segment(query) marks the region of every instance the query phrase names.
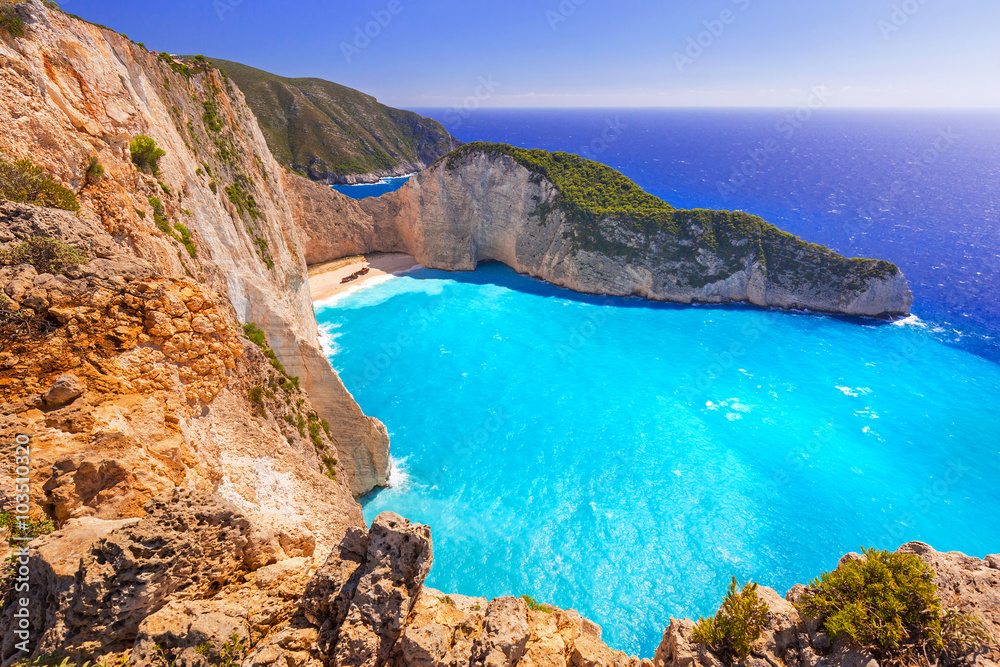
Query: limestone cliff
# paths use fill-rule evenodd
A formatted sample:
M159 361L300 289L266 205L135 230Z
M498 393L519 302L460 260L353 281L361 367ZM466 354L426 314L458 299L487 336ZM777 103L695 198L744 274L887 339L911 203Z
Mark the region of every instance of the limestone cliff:
M341 244L328 244L330 225L314 216L299 220L305 229L307 256L315 261L372 250L408 252L429 268L472 271L481 261L498 260L520 272L579 292L627 296L682 303L747 303L760 306L879 317L907 315L914 300L902 272L891 263L873 260L847 259L823 247L803 242L744 212L677 211L607 167L571 155L522 150L495 144L469 144L416 176L399 191L358 204L368 219L333 194L326 197L335 204L324 210L323 220L338 219Z
M207 66L181 64L148 51L115 32L77 20L37 0L16 6L26 25L25 37L0 36L0 128L0 151L10 159L28 158L80 193L84 216L94 220L110 242L149 263L155 275L189 278L229 300L240 322L255 322L267 333L272 347L290 375L299 377L320 415L330 423L353 493L357 496L386 481L388 470L388 436L382 423L365 416L331 369L319 346L302 253L282 185L282 169L277 165L243 96L221 72ZM143 134L152 137L165 152L155 177L135 169L129 152L130 139ZM87 169L93 157L104 168L103 178L88 178Z

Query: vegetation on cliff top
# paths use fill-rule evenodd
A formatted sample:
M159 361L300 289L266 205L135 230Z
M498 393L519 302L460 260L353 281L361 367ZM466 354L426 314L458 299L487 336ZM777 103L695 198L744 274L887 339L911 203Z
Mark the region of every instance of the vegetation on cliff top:
M509 156L532 173L535 181L548 180L558 191L551 201L537 201L535 213L544 225L552 212L562 211L570 227L568 234L577 250L600 252L611 256L632 258L648 251L656 238L660 251L687 263L691 270L679 276L695 288L722 280L744 269L747 257L751 256L763 266L772 282L791 287L841 285L847 289L861 289L873 279L882 279L898 273L898 268L886 261L846 258L823 246L806 242L753 215L741 211L681 210L650 194L619 172L602 164L568 153L524 149L505 144L476 142L465 145L440 159L450 171L456 169L471 156L483 154L493 157ZM708 276L696 261L704 249L722 260L722 269L717 273Z
M864 558L846 562L812 581L806 593L796 606L803 615L820 619L824 628L834 639L846 638L854 647L871 651L882 664L952 664L979 650L990 641L989 635L979 618L953 611L944 612L933 581L934 571L916 555L863 548Z
M752 644L760 638L766 624L769 607L757 594L758 583L747 583L741 590L737 590L738 586L737 579L733 577L727 593L720 608L714 617L700 618L696 623L692 637L694 642L707 647L730 664L743 660L750 654Z
M299 173L317 180L335 179L341 176L391 170L408 163L423 162L429 164L458 145L440 123L408 111L394 109L381 104L373 97L343 86L316 78L286 78L233 62L213 59L211 63L227 74L244 94L248 104L256 116L271 151L279 162Z

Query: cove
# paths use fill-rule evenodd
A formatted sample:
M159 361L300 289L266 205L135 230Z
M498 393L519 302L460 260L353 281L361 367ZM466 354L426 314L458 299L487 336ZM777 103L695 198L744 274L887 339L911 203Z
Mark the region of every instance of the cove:
M433 528L435 560L427 585L451 593L487 596L528 594L599 622L609 646L651 658L669 618L714 613L731 575L784 591L834 567L842 554L864 546L894 549L912 539L981 557L995 550L1000 527L1000 412L1000 366L941 341L945 333L915 318L892 324L736 307L684 307L627 299L584 296L518 275L502 265L488 264L471 274L418 270L316 305L332 364L365 411L382 419L390 430L395 467L392 487L363 499L367 521L388 509Z

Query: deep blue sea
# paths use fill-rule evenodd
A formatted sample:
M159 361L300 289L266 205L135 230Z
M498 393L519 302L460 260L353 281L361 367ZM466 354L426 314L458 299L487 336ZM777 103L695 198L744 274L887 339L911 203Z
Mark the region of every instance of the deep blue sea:
M371 184L343 185L333 185L331 188L341 193L349 196L355 199L363 199L371 197L377 197L394 191L400 188L409 180L410 176L400 176L402 177L383 178L379 182Z
M789 138L777 128L776 112L502 112L475 114L450 130L463 140L478 138L580 153L608 120L618 128L607 145L589 144L593 154L677 206L741 208L761 215L783 228L849 254L884 257L902 265L915 289L917 317L892 324L737 307L688 307L574 294L488 263L472 274L419 270L376 281L316 306L331 361L366 412L385 421L392 437L394 486L363 499L367 520L389 509L432 527L436 557L428 585L452 593L492 596L525 594L579 612L601 624L610 646L650 658L670 618L714 613L732 575L781 591L835 566L841 554L867 546L893 549L913 539L982 557L1000 551L1000 387L997 188L1000 148L997 115L833 113L804 122ZM759 170L730 190L718 186L758 144L769 147ZM912 170L940 129L951 142L918 176Z
M1000 112L820 110L810 115L792 110L480 110L473 112L422 108L419 112L441 121L458 139L504 142L523 147L573 152L609 165L676 207L737 209L759 215L780 228L848 255L888 259L903 268L916 297L915 313L947 327L950 340L1000 362Z

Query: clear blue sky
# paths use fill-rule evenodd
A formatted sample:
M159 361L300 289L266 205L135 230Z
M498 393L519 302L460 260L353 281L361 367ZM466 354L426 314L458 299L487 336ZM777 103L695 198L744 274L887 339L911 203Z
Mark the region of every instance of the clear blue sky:
M405 107L451 107L479 93L482 106L795 106L806 102L812 89L823 86L833 106L1000 107L1000 2L996 0L397 0L63 0L63 9L120 31L153 49L181 53L198 53L233 60L288 76L318 76L368 92L388 104ZM373 38L355 39L367 27Z

